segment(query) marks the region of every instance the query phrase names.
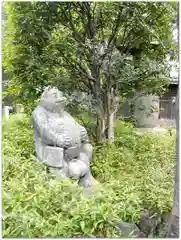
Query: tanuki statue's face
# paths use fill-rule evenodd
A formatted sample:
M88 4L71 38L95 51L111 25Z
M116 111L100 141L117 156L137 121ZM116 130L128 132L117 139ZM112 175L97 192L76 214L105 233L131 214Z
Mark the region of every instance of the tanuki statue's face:
M45 108L46 108L46 105L49 109L51 108L53 110L60 111L60 112L64 110L67 100L63 95L63 93L62 92L57 89L59 88L48 86L44 91L41 98L41 102L42 102Z

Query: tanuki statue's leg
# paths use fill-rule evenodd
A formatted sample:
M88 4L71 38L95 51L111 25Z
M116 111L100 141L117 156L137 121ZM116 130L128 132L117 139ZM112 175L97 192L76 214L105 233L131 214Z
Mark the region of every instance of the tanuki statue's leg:
M93 149L91 144L87 143L85 144L83 144L81 148L81 152L85 153L88 157L89 161L89 164L92 160L92 157Z
M86 188L92 187L94 179L91 173L90 167L90 163L92 159L92 150L93 152L92 145L90 144L84 144L82 147L80 155L80 160L84 162L88 166L88 170L86 174L85 175L80 177L78 184L81 185Z

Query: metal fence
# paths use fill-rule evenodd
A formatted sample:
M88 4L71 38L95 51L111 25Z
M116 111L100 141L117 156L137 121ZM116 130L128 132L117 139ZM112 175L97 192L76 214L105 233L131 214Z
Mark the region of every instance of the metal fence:
M160 108L159 114L159 118L162 119L175 119L176 117L176 106L175 99L173 98L169 98L171 99L160 99L159 110Z

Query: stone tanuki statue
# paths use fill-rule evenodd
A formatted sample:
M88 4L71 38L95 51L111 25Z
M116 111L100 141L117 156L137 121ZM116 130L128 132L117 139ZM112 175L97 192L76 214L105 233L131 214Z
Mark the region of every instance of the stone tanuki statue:
M77 123L64 109L66 103L66 99L60 91L55 87L48 86L45 89L41 97L40 103L32 113L33 126L34 130L35 148L38 159L47 165L50 172L55 174L59 177L64 178L73 178L77 180L79 184L87 188L92 186L94 180L91 173L90 168L90 164L92 157L92 147L88 140L87 132L85 128Z

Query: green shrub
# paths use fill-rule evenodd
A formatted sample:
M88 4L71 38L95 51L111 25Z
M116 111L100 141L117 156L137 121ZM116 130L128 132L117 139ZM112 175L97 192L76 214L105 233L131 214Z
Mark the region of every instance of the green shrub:
M130 194L136 197L141 207L145 207L158 212L161 213L170 211L172 204L172 199L174 179L175 161L175 135L162 135L147 133L143 135L137 135L130 129L130 134L123 134L118 137L113 146L106 145L101 147L95 156L92 169L95 177L96 177L102 182L111 182L116 180L115 188L119 195L119 198L123 193L124 189L131 189Z
M8 156L14 156L17 154L28 158L31 154L34 154L35 149L34 151L33 133L31 125L31 120L27 117L26 117L22 114L18 114L20 115L12 115L8 121L5 120L7 119L3 119L3 155Z
M95 141L96 139L96 120L94 116L93 116L88 112L84 112L83 114L79 115L78 114L75 118L79 124L83 125L87 130L89 137L91 141Z
M131 133L132 132L134 128L133 129L133 124L129 123L131 122L120 121L122 120L117 120L115 123L115 136L118 137L123 134Z
M69 181L58 181L54 179L46 173L46 167L40 164L34 156L34 152L33 133L30 119L21 115L19 116L13 116L7 121L3 121L3 237L32 237L30 238L40 237L118 237L116 226L120 219L124 221L131 221L138 222L141 209L146 207L159 212L170 211L172 202L173 176L175 161L174 140L175 136L158 136L149 134L141 136L138 136L131 130L119 136L114 145L110 146L105 145L100 148L95 148L94 159L92 169L95 178L103 184L94 188L91 198L85 197L85 192L73 182Z

